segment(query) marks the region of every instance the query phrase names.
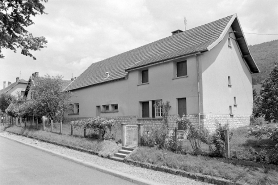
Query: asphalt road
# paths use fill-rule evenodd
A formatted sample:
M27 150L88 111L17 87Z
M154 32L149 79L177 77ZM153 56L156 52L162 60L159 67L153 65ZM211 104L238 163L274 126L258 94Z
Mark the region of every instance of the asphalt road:
M59 185L66 184L83 185L87 184L96 185L118 185L116 184L125 185L132 185L133 183L98 171L87 167L50 154L40 150L19 143L2 137L0 137L0 185L12 184L29 185L51 184L51 185L55 184Z

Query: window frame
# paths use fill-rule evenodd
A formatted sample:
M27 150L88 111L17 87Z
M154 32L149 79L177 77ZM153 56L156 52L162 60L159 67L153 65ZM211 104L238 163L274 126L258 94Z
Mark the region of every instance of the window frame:
M141 70L140 74L141 72L141 82L140 80L141 84L145 84L149 83L149 70L147 69L143 69L145 70Z
M154 103L155 108L154 109L154 114L155 116L153 117L157 118L161 118L163 115L163 111L161 106L155 106L157 102L161 102L162 104L162 99L158 100L152 100Z
M175 67L176 65L176 78L187 77L188 73L187 60L184 60L176 62ZM182 69L178 66L180 65L182 64L183 68L185 65L185 69ZM178 70L181 69L181 71ZM184 73L186 74L183 74Z
M144 118L150 118L150 112L149 105L149 101L142 101L141 103L140 101L141 107L141 117ZM148 107L147 109L149 110L147 111L143 109L145 108ZM143 105L146 104L145 106ZM146 106L147 105L149 106Z

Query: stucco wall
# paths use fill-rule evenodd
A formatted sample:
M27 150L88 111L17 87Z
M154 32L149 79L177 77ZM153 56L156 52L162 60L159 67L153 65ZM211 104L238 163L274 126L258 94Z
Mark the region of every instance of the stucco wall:
M149 72L149 83L144 85L139 85L140 74L140 70L136 71L131 71L126 79L102 84L89 87L73 91L72 103L79 103L79 115L68 115L73 118L78 117L92 117L96 116L96 106L100 106L108 104L118 104L119 110L118 112L108 113L101 113L101 116L105 117L126 116L135 116L140 117L141 112L140 101L156 100L161 99L165 102L169 100L171 107L170 114L177 114L177 98L187 98L187 114L195 114L198 112L197 101L198 103L196 80L197 82L196 65L196 58L194 57L187 58L188 72L188 77L182 78L174 79L174 73L175 64L174 62L170 62L154 66L148 68Z
M200 57L200 62L202 74L202 98L203 110L202 114L207 115L229 115L230 111L228 106L232 106L232 111L234 115L251 115L252 111L252 105L253 101L252 92L252 79L251 74L241 55L240 51L235 41L236 40L231 39L231 47L228 47L228 39L229 33L227 33L222 41L215 47L211 51L206 53ZM228 75L231 79L231 87L228 86ZM234 97L236 97L237 106L234 105ZM231 37L235 38L232 32L231 35L230 33ZM231 28L228 32L231 32Z

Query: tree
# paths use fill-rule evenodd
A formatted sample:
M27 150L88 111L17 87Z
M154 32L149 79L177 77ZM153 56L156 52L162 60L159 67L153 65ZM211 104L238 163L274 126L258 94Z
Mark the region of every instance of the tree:
M275 66L269 75L269 77L264 81L262 85L261 96L261 100L260 111L263 116L264 116L266 121L278 121L278 67L276 64Z
M17 49L21 49L21 54L32 57L33 59L37 59L30 53L30 49L35 51L40 49L44 47L47 42L44 37L32 37L34 36L25 29L35 23L31 19L32 16L36 16L38 14L45 14L44 10L45 8L42 3L48 0L1 0L0 3L0 58L3 58L2 49L4 48L12 50L16 52Z
M34 83L30 90L33 95L33 104L32 106L36 115L41 116L46 116L52 120L57 121L63 121L64 115L65 112L71 108L70 103L71 93L69 92L63 91L63 84L62 77L60 76L52 77L48 75L44 76L46 77L37 77L34 81Z
M6 112L5 111L11 103L11 102L16 98L9 94L1 94L0 99L0 109L2 112Z

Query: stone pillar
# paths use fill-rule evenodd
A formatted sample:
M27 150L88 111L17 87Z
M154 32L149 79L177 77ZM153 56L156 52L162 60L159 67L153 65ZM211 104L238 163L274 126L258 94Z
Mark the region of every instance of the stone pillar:
M122 146L125 146L126 142L126 127L127 123L121 123L122 137Z
M142 145L141 144L142 130L142 125L143 127L142 123L138 123L137 126L138 124L138 146Z
M71 129L71 133L69 134L73 135L73 121L71 121L70 128Z

